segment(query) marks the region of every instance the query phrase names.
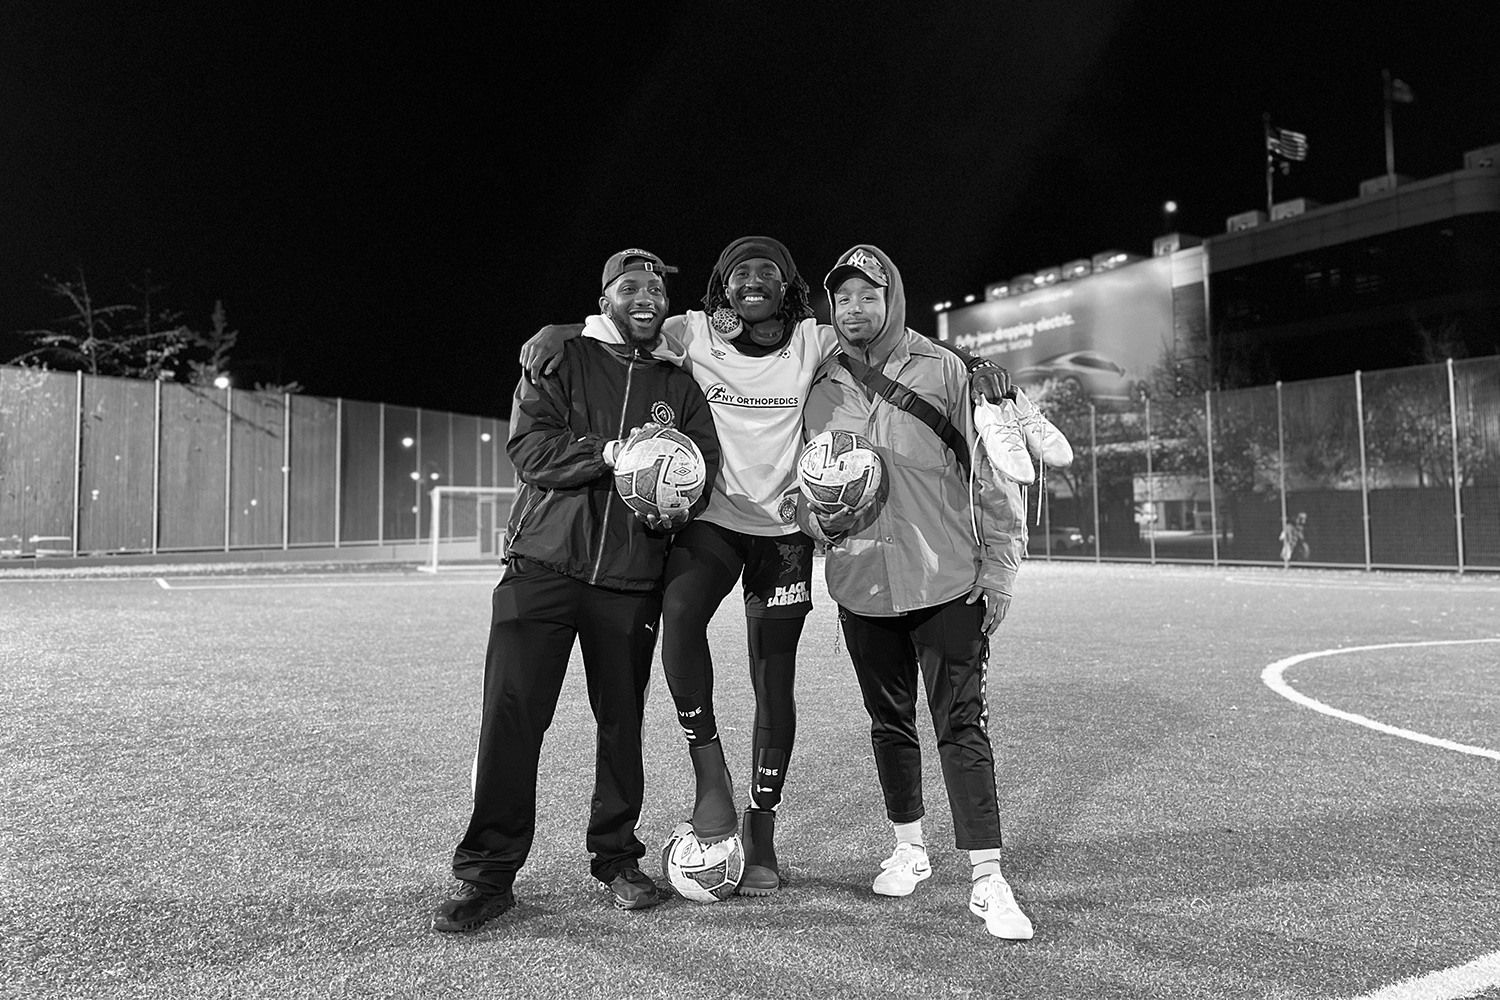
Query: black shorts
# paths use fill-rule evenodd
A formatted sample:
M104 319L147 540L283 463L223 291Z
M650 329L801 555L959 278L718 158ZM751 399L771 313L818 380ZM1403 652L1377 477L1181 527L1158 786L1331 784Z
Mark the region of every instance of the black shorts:
M693 521L674 538L674 548L691 548L735 570L742 578L746 616L754 618L790 618L807 616L812 607L811 592L814 546L813 538L800 531L778 536L762 536L743 533L707 521Z

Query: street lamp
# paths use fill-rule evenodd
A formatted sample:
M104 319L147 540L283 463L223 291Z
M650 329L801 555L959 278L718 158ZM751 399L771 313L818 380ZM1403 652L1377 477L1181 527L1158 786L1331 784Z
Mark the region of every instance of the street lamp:
M1174 216L1178 209L1178 204L1173 200L1167 200L1162 207L1164 227L1164 232L1169 233L1173 231Z

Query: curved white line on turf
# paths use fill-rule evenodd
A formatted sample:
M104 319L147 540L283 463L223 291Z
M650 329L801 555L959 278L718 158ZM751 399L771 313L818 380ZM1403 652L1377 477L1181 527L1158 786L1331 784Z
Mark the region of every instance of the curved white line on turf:
M1409 978L1354 998L1354 1000L1454 1000L1473 996L1500 983L1500 952L1494 952L1480 957L1463 965Z
M1334 708L1298 692L1285 681L1282 675L1290 667L1311 659L1343 654L1399 648L1460 645L1486 643L1500 643L1500 637L1463 640L1441 640L1394 643L1330 649L1295 655L1271 664L1264 669L1261 676L1264 683L1275 692L1292 701L1326 715L1354 723L1387 734L1446 749L1500 761L1500 751L1463 744L1396 727L1353 713Z

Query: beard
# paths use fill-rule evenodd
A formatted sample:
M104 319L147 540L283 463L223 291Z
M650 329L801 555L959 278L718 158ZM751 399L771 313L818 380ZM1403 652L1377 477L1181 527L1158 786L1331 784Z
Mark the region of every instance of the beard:
M608 316L629 345L648 351L653 350L661 340L661 329L666 318L664 309L658 314L648 330L641 329L630 316L628 311L623 311L611 305Z

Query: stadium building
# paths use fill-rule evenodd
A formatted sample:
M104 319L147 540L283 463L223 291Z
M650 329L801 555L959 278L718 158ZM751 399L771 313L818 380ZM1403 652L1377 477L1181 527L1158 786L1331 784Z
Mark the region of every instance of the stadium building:
M1021 383L1049 378L1072 379L1102 407L1118 405L1134 383L1170 370L1179 392L1238 388L1500 353L1500 148L1499 144L1465 153L1462 170L1422 180L1383 175L1360 184L1358 197L1329 206L1302 197L1229 217L1224 234L1204 239L1178 232L1157 238L1150 258L1113 250L990 284L983 302L937 314L938 337L1006 365Z

